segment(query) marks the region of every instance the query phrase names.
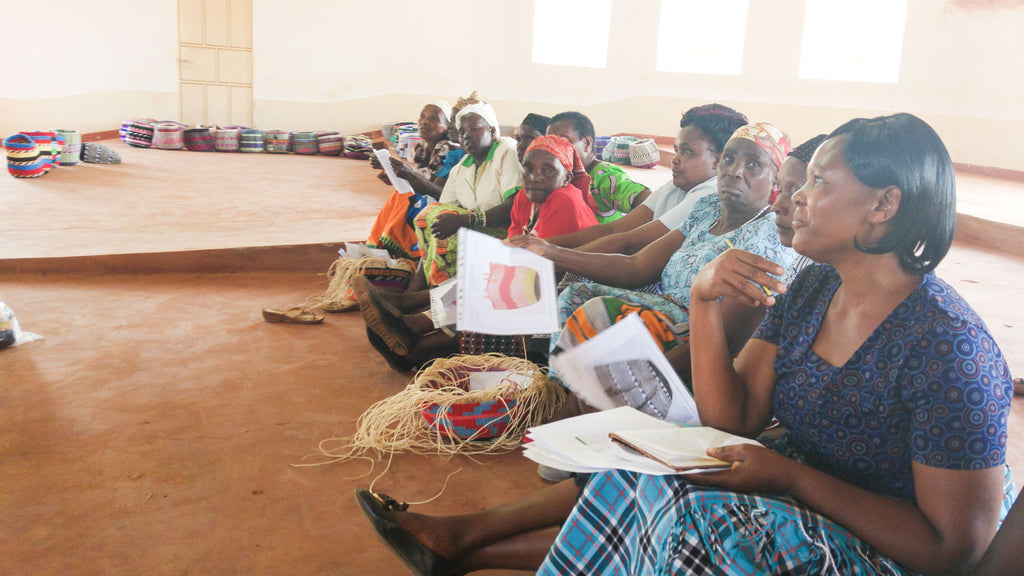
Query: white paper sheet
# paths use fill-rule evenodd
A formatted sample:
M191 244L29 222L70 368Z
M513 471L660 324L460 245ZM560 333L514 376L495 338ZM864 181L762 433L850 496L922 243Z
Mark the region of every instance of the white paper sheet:
M566 386L589 405L602 410L606 410L620 406L604 390L595 373L596 366L627 360L644 359L654 364L666 379L672 394L671 403L666 416L668 421L697 426L700 422L692 395L675 372L637 314L631 314L591 339L552 357L551 366Z
M375 149L374 153L390 180L392 184L399 193L414 193L412 186L407 180L397 177L391 164L391 156L387 149Z
M557 297L553 262L524 249L506 246L501 240L466 228L461 228L458 233L457 280L457 330L499 335L521 335L554 332L558 330ZM525 277L531 281L501 284L500 279L514 277Z

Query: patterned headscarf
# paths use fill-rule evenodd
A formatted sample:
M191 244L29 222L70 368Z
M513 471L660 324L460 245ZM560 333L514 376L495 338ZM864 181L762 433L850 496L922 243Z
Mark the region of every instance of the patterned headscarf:
M778 170L792 146L791 141L788 135L770 123L764 122L757 122L740 127L732 134L731 138L740 138L753 141L766 151Z
M442 112L444 116L446 122L451 122L452 118L452 107L447 101L443 100L436 100L429 103L428 105L437 106Z
M546 151L554 155L563 166L567 172L571 174L571 183L582 192L585 198L590 194L591 179L584 166L574 146L564 137L556 135L546 135L534 139L527 149L526 153L537 149Z
M493 109L489 104L483 103L476 103L467 105L461 108L456 118L459 123L463 117L469 114L475 114L483 118L486 123L495 130L495 138L500 137L500 129L497 117Z
M809 164L811 158L819 146L828 138L828 134L820 134L815 136L793 149L788 156L792 156L800 160L805 164Z

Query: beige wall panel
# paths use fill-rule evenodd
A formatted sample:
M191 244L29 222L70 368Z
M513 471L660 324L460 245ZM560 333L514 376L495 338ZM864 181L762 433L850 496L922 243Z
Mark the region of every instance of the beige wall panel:
M179 121L192 125L204 122L205 96L204 84L181 83L181 117Z
M230 86L231 98L231 116L230 123L248 126L253 126L253 102L252 89L249 87Z
M251 84L252 80L251 52L247 52L230 50L218 50L219 63L218 82L233 84Z
M200 44L203 42L203 15L202 0L179 0L178 5L179 29L179 41L183 43Z
M222 85L206 85L206 99L205 122L217 124L222 126L231 124L230 119L231 100L230 87Z
M180 65L181 73L180 77L181 81L204 82L216 82L217 76L217 60L216 49L187 46L180 46Z
M204 43L210 45L225 46L229 45L229 32L230 28L229 21L228 0L205 0L205 34Z
M252 0L231 0L230 7L230 47L252 49Z

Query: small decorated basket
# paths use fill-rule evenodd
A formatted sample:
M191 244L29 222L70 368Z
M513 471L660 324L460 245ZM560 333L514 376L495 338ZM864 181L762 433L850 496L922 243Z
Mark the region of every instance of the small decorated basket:
M611 140L611 136L596 136L594 143L594 153L597 158L603 158L603 153L607 146Z
M291 133L287 131L274 129L275 130L268 130L264 132L264 149L265 153L284 154L290 152L291 148Z
M69 129L56 129L55 133L64 137L65 141L60 154L60 161L62 165L74 165L79 162L81 150L81 135L77 130Z
M262 131L255 129L246 129L241 131L239 147L239 152L252 153L262 153L264 150L264 136Z
M630 163L630 145L640 139L632 136L615 136L605 149L612 148L612 162L629 165Z
M155 148L166 150L180 150L184 148L183 127L177 123L165 122L156 125L152 145Z
M302 131L293 133L293 150L296 154L305 155L313 155L318 153L318 141L316 132L306 131Z
M35 141L30 136L20 133L8 137L3 140L3 146L6 152L8 169L11 176L18 178L31 178L38 177L45 173L47 161L43 158Z
M372 142L368 137L361 135L353 135L344 137L344 155L349 158L360 159L368 159L373 153Z
M121 140L134 147L151 148L154 135L154 128L153 124L145 120L136 119L132 120L124 121L119 132Z
M208 128L194 128L183 131L183 139L185 147L191 151L212 151L214 148L214 141L213 136Z
M657 165L660 160L660 152L654 140L650 138L644 138L631 143L629 149L629 163L633 166L643 168L651 168Z
M319 153L326 156L338 156L342 153L343 147L343 138L337 131L322 131L317 133Z
M25 131L20 134L30 137L36 143L40 159L43 161L44 173L48 172L56 166L55 160L56 156L54 152L56 133L51 131Z
M215 131L214 136L214 147L216 151L227 152L235 152L239 151L241 129L237 128L222 128Z

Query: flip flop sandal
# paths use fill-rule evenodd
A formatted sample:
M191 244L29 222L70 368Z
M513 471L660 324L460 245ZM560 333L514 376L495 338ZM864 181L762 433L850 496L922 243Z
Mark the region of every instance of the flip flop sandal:
M323 322L325 317L322 313L307 310L301 307L293 307L285 310L266 308L262 311L264 320L269 323L319 324Z
M319 306L324 312L333 313L342 313L354 311L359 309L359 304L357 300L342 300L340 301L328 302Z

